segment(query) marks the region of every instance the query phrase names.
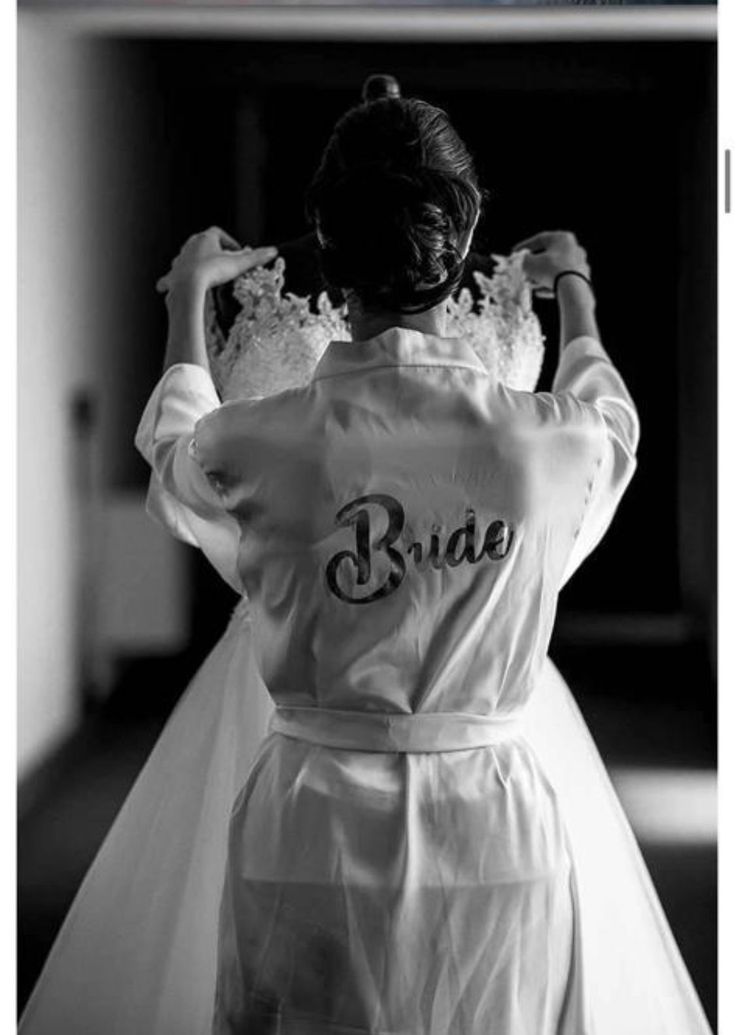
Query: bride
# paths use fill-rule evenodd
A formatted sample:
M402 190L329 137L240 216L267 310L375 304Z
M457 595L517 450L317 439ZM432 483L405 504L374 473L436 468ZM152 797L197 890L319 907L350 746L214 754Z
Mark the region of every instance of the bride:
M250 309L250 344L234 361L253 375L249 399L236 392L223 406L213 381L203 323L209 290L247 273L242 291L267 300L274 249L243 249L217 228L190 238L162 282L170 319L165 371L143 415L136 442L153 468L148 508L175 534L199 547L244 601L175 712L82 886L20 1024L25 1035L235 1035L348 1035L700 1035L709 1029L634 841L594 745L562 679L546 656L559 590L603 536L634 470L639 420L624 383L600 342L587 257L571 233L552 232L523 241L509 269L522 269L536 289L556 296L561 320L560 356L552 392L540 393L497 375L510 314L487 303L472 317L457 296L482 201L471 158L441 110L393 94L355 107L337 124L307 197L327 279L346 299L349 334L325 347L304 331L308 362L294 349L268 350L296 324L277 320L278 306ZM297 306L302 330L341 319L323 298L315 314ZM518 369L529 378L529 357L520 346ZM530 329L522 303L515 326Z

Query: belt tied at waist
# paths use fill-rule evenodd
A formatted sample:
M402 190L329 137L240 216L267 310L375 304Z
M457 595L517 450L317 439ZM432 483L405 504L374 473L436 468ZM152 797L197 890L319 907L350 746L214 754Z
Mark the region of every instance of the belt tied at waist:
M426 712L409 714L329 709L318 707L277 707L270 723L270 731L328 747L374 752L416 753L456 751L495 745L521 734L521 712L486 716L459 712Z

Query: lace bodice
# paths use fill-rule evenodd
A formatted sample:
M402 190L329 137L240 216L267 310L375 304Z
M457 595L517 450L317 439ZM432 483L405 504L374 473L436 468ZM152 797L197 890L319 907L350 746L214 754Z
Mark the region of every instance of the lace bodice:
M217 334L213 321L208 328L208 348L213 377L223 400L269 396L307 383L330 340L350 341L345 306L334 306L324 291L315 300L284 291L286 263L279 257L271 268L256 268L235 282L234 293L241 308L226 340ZM496 267L491 277L475 271L477 299L466 286L448 301L447 337L466 339L491 374L510 388L534 390L543 362L544 340L539 322L531 306L531 290L522 268L523 252L508 257L494 256Z

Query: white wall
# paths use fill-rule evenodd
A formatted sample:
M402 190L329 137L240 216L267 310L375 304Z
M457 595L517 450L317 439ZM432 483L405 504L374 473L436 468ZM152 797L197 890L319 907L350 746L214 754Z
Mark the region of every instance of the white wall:
M78 722L80 707L80 645L95 636L101 651L173 652L183 647L188 631L186 552L143 518L143 497L130 499L131 473L136 467L132 436L162 350L152 337L151 312L162 305L153 288L166 260L155 253L158 226L166 221L166 181L161 152L166 142L154 90L126 47L73 32L65 15L21 8L19 12L19 68L18 531L18 762L21 777L50 754ZM101 523L94 542L80 492L79 444L71 421L71 397L80 389L90 390L96 405L93 488ZM123 520L128 551L142 563L132 566L109 551ZM82 579L97 576L93 597L80 607Z
M89 81L89 62L85 43L66 35L57 20L21 11L19 15L19 135L18 168L19 199L18 394L18 661L19 723L18 758L21 774L46 754L71 729L77 714L77 673L75 669L75 608L76 576L80 548L73 485L73 438L69 415L70 393L94 378L92 337L86 333L83 296L87 265L85 253L85 126Z

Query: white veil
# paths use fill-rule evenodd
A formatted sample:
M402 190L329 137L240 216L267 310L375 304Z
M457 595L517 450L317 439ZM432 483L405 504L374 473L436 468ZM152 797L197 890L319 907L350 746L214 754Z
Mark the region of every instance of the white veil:
M214 998L218 912L224 874L229 813L266 732L272 705L253 663L247 607L242 604L235 612L229 626L180 701L135 784L80 889L24 1013L20 1029L24 1034L53 1032L59 1035L204 1035L210 1031Z
M589 1030L596 1035L698 1035L710 1029L632 831L589 730L566 683L550 659L546 660L540 682L527 705L526 735L542 765L559 802L568 835L580 907L579 921L586 997L594 1017Z

